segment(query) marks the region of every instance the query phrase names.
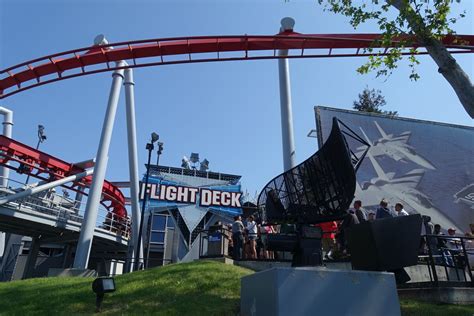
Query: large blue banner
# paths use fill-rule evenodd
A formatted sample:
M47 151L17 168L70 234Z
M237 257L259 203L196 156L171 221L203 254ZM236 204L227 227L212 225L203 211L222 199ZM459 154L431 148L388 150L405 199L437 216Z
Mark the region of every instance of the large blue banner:
M433 223L441 225L443 229L454 228L460 233L469 231L469 224L474 222L474 128L470 127L401 118L391 118L386 116L322 107L316 107L316 115L319 145L321 145L329 135L333 116L338 118L372 145L357 174L357 187L355 199L361 199L366 209L375 209L382 199L387 199L392 207L397 203L402 203L408 212L429 215Z

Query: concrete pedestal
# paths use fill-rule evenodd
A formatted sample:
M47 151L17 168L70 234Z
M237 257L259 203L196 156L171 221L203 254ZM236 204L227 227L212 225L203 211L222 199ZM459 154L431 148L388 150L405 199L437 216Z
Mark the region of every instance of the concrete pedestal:
M256 315L309 315L339 316L348 315L369 315L399 316L401 313L394 275L392 273L378 272L330 270L322 267L310 267L306 268L274 268L241 278L241 316Z

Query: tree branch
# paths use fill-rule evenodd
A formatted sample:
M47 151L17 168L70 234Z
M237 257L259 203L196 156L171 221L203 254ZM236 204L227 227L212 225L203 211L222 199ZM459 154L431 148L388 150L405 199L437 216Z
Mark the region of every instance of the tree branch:
M406 0L386 0L386 2L397 9L406 16L409 25L416 35L420 43L426 48L428 53L439 67L438 71L448 82L454 90L464 108L471 118L474 118L474 87L468 75L463 70L449 52L444 45L429 32L427 31L422 19L420 15L413 11Z

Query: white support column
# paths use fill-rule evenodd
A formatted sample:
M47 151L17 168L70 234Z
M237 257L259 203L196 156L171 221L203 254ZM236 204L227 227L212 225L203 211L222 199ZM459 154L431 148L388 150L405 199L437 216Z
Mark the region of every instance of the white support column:
M10 110L3 107L0 107L0 114L4 114L3 127L3 135L9 138L13 137L12 136L13 116L13 111ZM3 187L7 187L8 183L9 172L9 168L5 167L1 167L0 169L1 185Z
M290 75L289 72L289 63L287 58L281 58L278 60L279 70L279 80L280 94L281 116L282 140L283 153L284 171L287 171L295 166L295 150L293 132L292 104L291 99ZM292 18L286 17L281 20L281 32L286 31L292 31L294 26L295 22ZM279 50L279 56L288 56L288 50Z
M4 114L3 127L3 135L10 138L12 137L13 115L13 111L0 106L0 114ZM0 167L0 179L1 187L7 188L8 184L9 172L9 168L5 167ZM0 262L2 261L5 249L7 236L5 232L0 232Z
M140 228L140 224L141 220L140 216L139 193L139 184L138 161L136 134L135 102L134 97L134 89L133 70L129 68L125 70L125 78L124 85L125 89L126 105L127 134L128 142L129 171L130 177L130 193L132 213L132 226L131 243L133 251L131 253L131 258L135 258L135 252L140 241L138 239L138 232ZM140 248L140 253L139 258L143 258L143 244ZM131 261L130 264L132 270L135 264Z
M85 269L87 268L93 237L104 180L107 167L109 149L120 91L124 76L124 69L118 69L112 75L113 79L110 91L108 104L105 116L99 145L96 157L96 161L92 183L90 188L84 216L75 256L73 267L79 269ZM117 67L122 67L126 65L122 61L117 63Z

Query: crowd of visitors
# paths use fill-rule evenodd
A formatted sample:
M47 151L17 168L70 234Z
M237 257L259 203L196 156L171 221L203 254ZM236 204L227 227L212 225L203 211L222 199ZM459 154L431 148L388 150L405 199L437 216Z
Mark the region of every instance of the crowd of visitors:
M232 239L230 245L232 256L235 260L239 260L246 259L250 260L263 259L275 259L274 252L267 250L268 240L267 235L277 233L276 226L269 225L265 225L265 223L257 223L254 217L250 215L247 219L242 220L241 216L235 216L232 226Z
M392 209L390 209L387 201L383 199L376 210L365 210L362 206L362 201L356 200L342 220L318 224L321 228L323 232L322 241L322 247L325 259L330 260L343 258L349 254L349 252L346 234L351 227L366 221L374 221L386 218L409 215L402 203L396 203ZM268 250L268 235L283 232L288 227L279 225L266 225L266 223L258 223L252 215L244 220L240 216L236 216L232 225L232 238L230 247L233 258L237 260L278 259L279 253ZM452 238L448 240L442 238L438 238L429 241L432 249L438 249L440 253L445 250L452 254L460 249L460 242L459 238ZM433 225L429 217L423 216L423 226L422 235L428 234L443 235L440 224ZM426 254L428 247L424 238L420 245L420 254ZM453 227L447 230L449 236L455 236L456 232Z

